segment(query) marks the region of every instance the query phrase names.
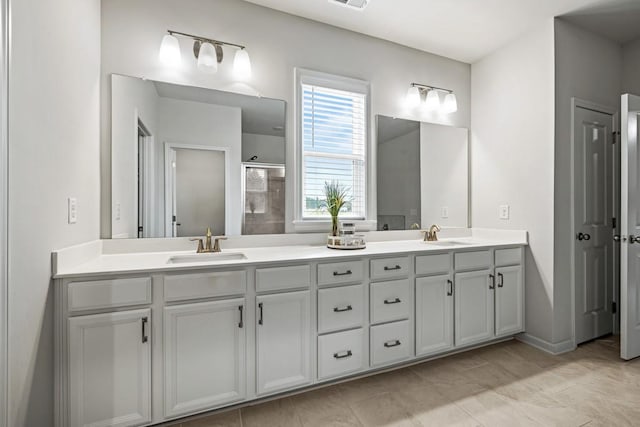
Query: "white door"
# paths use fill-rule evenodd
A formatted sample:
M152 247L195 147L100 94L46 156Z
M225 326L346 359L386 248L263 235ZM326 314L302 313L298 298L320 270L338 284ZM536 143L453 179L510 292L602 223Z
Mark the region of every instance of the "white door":
M491 339L494 335L494 296L495 280L489 269L462 273L456 273L454 277L455 291L454 299L455 307L455 346L464 346Z
M622 143L621 174L621 234L623 238L621 248L621 357L627 360L640 356L640 241L637 240L640 235L640 178L638 167L640 162L638 146L638 134L640 130L640 97L632 95L623 95L621 113L621 139Z
M168 307L164 309L165 385L165 416L171 417L216 407L245 399L246 347L246 330L244 322L245 315L244 310L245 302L243 298L230 300L188 304Z
M512 335L524 331L524 305L522 267L518 266L504 267L496 268L495 309L495 329L497 337Z
M612 306L614 285L613 260L614 232L612 225L613 211L613 115L577 106L574 110L574 196L575 304L575 323L576 343L578 344L613 332L613 319Z
M150 309L74 317L69 320L69 387L70 427L89 426L135 426L151 422L151 403L150 398L151 376Z
M451 276L447 275L416 278L416 352L419 357L443 351L453 347L453 312L454 288Z
M262 296L257 296L257 347L256 351L257 359L257 392L261 395L311 383L310 352L310 291L302 291Z

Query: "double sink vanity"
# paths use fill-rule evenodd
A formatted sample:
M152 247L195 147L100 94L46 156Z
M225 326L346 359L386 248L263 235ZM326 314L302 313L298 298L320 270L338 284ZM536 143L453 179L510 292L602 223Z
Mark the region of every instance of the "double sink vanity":
M307 243L282 236L275 240L239 237L223 243L221 253L200 254L186 250L187 239L98 241L54 253L56 356L56 426L112 425L125 426L147 425L375 372L508 338L524 330L524 251L526 232L470 230L466 236L424 243L417 232L369 232L367 249L356 251L333 251L319 244L324 236L309 237Z

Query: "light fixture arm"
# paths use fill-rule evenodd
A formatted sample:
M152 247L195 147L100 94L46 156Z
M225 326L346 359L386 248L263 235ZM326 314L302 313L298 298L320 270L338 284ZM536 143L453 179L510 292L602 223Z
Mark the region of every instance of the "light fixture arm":
M245 49L245 46L233 43L218 40L207 38L202 37L190 34L172 30L167 30L167 33L171 35L178 35L190 38L194 40L194 41L198 41L202 43L206 42L216 45L231 46L243 50Z
M449 93L453 93L453 90L432 86L422 84L418 83L411 83L411 86L423 90L435 90Z

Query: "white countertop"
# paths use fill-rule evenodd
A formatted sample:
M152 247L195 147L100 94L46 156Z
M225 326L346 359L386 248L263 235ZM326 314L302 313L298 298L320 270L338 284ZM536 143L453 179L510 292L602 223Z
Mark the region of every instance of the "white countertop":
M359 250L333 250L317 243L317 239L311 244L300 244L257 247L258 246L238 247L239 242L231 244L232 248L226 249L223 241L223 254L242 253L246 259L208 261L204 262L185 262L177 264L170 262L170 257L195 254L195 250L164 250L160 246L158 251L143 251L123 250L115 254L113 248L106 248L102 244L109 241L97 241L54 252L53 257L53 278L67 278L122 274L141 274L159 272L224 268L239 266L318 260L328 260L368 256L437 252L488 247L517 246L527 244L526 232L499 232L494 235L485 231L481 233L467 233L472 235L450 238L441 238L439 242L450 242L451 246L444 246L440 243L425 242L420 239L372 241L367 243L367 248ZM120 243L106 243L113 246Z

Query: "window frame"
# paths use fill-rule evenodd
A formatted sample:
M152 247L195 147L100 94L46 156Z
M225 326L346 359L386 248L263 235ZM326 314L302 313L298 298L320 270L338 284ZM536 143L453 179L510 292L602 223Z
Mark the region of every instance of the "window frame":
M331 218L307 218L303 217L304 205L304 157L302 116L303 112L303 94L302 85L311 85L324 87L332 89L358 93L365 95L365 154L364 158L365 166L364 193L364 219L349 219L350 222L354 222L358 230L365 231L376 230L376 221L371 221L372 205L372 164L371 131L372 127L371 112L371 89L368 81L316 71L300 68L295 68L295 178L294 207L295 211L293 224L296 232L326 231Z

